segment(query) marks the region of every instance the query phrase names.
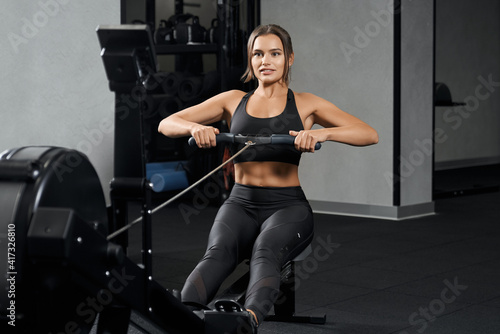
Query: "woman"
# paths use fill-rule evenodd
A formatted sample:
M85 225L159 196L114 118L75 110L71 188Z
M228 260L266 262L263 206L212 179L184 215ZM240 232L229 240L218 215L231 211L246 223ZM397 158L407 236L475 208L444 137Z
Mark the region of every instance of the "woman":
M235 159L235 184L229 197L220 208L209 236L208 245L205 255L188 278L182 291L182 300L206 304L211 300L224 280L242 260L250 258L250 278L244 307L253 315L256 326L261 323L276 299L280 283L280 267L297 255L310 243L313 235L313 219L311 209L300 186L298 168L301 152L314 152L315 143L331 141L360 146L378 143L377 131L357 118L344 112L333 104L313 94L292 92L288 87L291 67L295 59L290 36L284 29L276 25L265 25L255 28L248 41L248 66L244 75L245 81L258 80L258 87L250 93L234 90L219 94L198 105L183 110L164 119L159 126L159 131L170 138L192 135L201 149L215 146L218 129L208 125L221 120L227 120L231 134L258 134L283 133L295 136L294 146L255 146L248 149ZM322 125L320 129L311 129L314 124Z

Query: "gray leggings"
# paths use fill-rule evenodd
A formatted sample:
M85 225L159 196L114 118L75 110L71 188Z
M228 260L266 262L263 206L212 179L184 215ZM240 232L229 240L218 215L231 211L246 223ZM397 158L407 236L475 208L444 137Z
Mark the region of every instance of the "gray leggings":
M250 309L256 313L260 324L278 297L281 267L303 251L313 238L313 214L301 187L258 187L236 184L233 188L230 196L221 207L216 217L208 239L208 246L205 254L188 278L182 290L182 301L206 304L213 299L221 284L243 260L250 259L250 279L246 295L245 308Z

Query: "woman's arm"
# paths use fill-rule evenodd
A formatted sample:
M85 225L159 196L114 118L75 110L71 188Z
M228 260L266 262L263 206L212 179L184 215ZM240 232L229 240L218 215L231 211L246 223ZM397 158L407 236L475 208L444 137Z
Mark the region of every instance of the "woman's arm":
M229 121L231 116L229 111L235 108L234 103L239 101L244 94L243 92L234 90L219 94L197 105L185 109L169 116L161 121L158 128L158 131L168 137L175 138L186 136L193 136L199 147L211 147L216 145L215 140L215 135L219 133L218 129L208 125L224 119Z
M332 103L315 95L307 93L301 93L297 103L300 111L300 105L310 109L310 113L304 123L305 130L299 132L291 130L290 134L297 137L295 141L296 148L303 151L314 151L314 146L317 142L334 141L356 146L365 146L378 143L378 135L375 129L359 119L343 111ZM311 130L311 127L315 124L319 124L324 128Z

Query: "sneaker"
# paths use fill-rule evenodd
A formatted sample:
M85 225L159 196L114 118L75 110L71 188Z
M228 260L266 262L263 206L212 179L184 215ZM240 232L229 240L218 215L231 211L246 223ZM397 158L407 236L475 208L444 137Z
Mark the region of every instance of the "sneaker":
M242 305L235 301L231 300L219 300L214 303L215 310L203 312L205 316L206 332L208 334L216 333L247 334L256 334L257 332L258 325L253 314L245 309Z

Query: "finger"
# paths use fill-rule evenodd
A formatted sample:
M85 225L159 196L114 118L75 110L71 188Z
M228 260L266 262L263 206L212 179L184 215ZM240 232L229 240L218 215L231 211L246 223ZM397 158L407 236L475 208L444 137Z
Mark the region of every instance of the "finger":
M309 147L309 152L310 152L314 153L315 151L315 144L314 140L312 140Z
M296 133L295 135L294 146L296 150L301 151L301 138L302 137L298 136L298 133L294 131L292 131ZM292 134L291 134L292 136L294 135ZM290 132L292 132L291 130Z
M209 147L210 142L210 138L206 130L205 129L201 131L200 130L199 139L200 148L205 148Z
M213 129L207 129L207 130L205 133L205 147L208 148L212 147L216 145L215 140L215 135Z
M303 132L301 131L298 137L299 137L301 138L300 143L300 150L303 152L310 152L311 150L311 141L313 141L312 135L311 137L307 132Z
M211 130L209 134L210 136L210 147L212 147L216 146L216 135L219 134L219 130L216 128L212 128L212 132Z
M200 148L204 148L206 144L205 143L205 138L203 133L199 133L197 142L198 142Z
M198 147L201 148L203 147L202 139L200 135L198 134L197 134L192 137L194 137Z
M314 137L310 136L309 135L308 147L308 151L310 152L314 152L315 150L315 141Z

